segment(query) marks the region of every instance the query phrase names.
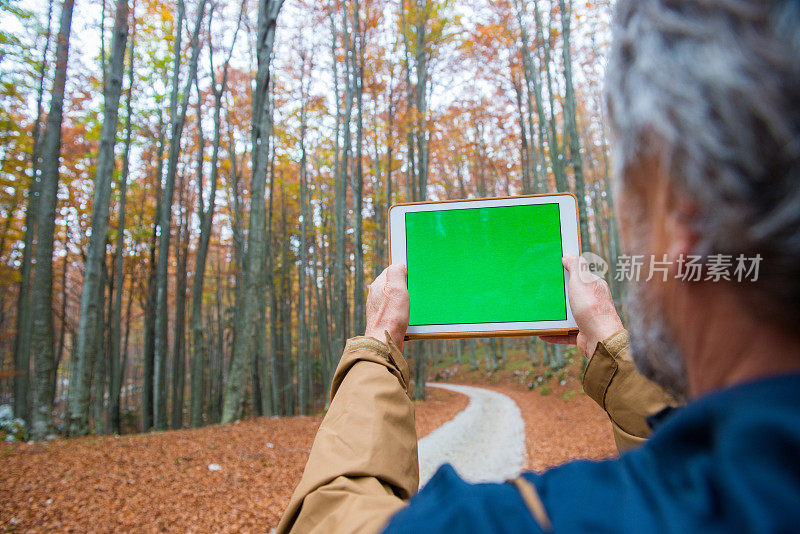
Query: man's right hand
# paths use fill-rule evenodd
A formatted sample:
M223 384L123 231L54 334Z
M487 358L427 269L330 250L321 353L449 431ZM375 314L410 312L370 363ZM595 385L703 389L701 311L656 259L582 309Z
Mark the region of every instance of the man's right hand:
M593 276L592 281L583 281L579 275L580 263L585 263L584 259L578 256L565 255L562 260L564 267L570 274L568 290L568 296L571 309L579 330L578 334L559 336L540 336L544 341L559 344L569 344L576 345L582 354L587 358L591 358L598 343L623 328L622 323L615 309L611 293L607 282L599 277Z

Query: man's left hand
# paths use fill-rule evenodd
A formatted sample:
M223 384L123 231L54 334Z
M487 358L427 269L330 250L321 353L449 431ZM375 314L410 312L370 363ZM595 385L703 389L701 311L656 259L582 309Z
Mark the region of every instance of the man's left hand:
M372 337L381 341L385 341L384 332L388 332L391 338L398 348L402 349L404 337L409 324L410 302L406 278L407 273L405 265L393 264L386 268L369 287L369 291L366 303L366 327L365 336Z

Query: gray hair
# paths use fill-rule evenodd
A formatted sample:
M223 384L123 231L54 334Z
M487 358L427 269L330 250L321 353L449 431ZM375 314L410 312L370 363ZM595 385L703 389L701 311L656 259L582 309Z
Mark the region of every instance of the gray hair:
M626 169L646 155L659 158L676 186L674 193L695 203L699 211L692 223L702 239L697 254L761 254L761 295L778 298L796 311L800 310L800 110L800 1L718 0L619 0L616 9L613 42L606 76L606 95L614 145L613 174L624 178Z

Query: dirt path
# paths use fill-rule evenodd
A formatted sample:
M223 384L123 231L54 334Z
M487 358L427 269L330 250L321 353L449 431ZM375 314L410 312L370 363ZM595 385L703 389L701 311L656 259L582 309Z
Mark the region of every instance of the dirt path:
M463 411L419 441L420 486L424 485L442 464L450 463L462 477L471 482L502 481L516 476L526 465L525 427L519 408L513 400L502 393L472 386L444 384L428 384L429 387L441 388L469 396L469 404Z

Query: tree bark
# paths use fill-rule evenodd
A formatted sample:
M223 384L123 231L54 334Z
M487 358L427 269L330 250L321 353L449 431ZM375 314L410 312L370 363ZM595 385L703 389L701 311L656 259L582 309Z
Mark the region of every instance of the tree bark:
M340 134L342 118L341 101L338 67L339 62L337 49L338 39L338 32L336 22L336 0L331 0L328 7L328 11L331 33L331 51L334 98L336 109L336 117L334 135L334 199L332 203L334 224L333 236L336 247L343 246L345 233L342 218L340 223L340 205L339 201L342 178L340 147ZM332 292L330 290L332 316L333 322L332 342L330 346L330 351L325 358L330 362L337 357L336 352L343 344L344 332L340 332L341 320L339 288L340 285L338 255L334 261Z
M143 376L141 410L142 431L145 432L151 429L153 425L153 397L154 375L155 329L156 268L156 249L158 238L159 221L157 216L153 223L153 231L150 239L148 264L149 268L144 320L144 341ZM159 114L159 139L156 160L157 171L154 187L156 191L156 214L160 213L162 197L161 181L163 173L163 159L165 144L165 128L161 114Z
M381 167L378 137L378 126L377 122L378 114L377 94L373 95L375 106L373 117L373 129L375 133L374 142L374 169L376 189L375 202L375 217L378 228L376 234L374 247L375 251L373 262L373 278L377 278L388 261L386 249L388 244L388 213L392 200L392 151L394 108L394 68L390 71L387 117L387 135L386 146L387 152L386 175L386 186L381 186Z
M189 209L183 211L184 201L184 184L181 182L180 208L183 213L181 225L178 230L178 241L176 249L177 257L175 305L175 318L173 342L171 413L170 423L171 429L179 429L183 427L183 409L185 394L185 320L187 277L187 262L189 239L189 218L191 214ZM198 149L200 160L199 165L202 165L202 148ZM198 170L198 180L202 180L202 173Z
M360 10L360 0L355 0L353 17L354 23L354 30L352 67L352 78L355 91L357 109L355 171L351 179L351 186L353 191L354 261L354 277L353 292L354 296L353 313L353 326L355 335L362 335L365 330L365 293L364 270L363 231L363 96L365 31L361 31Z
M317 327L320 343L322 386L323 391L329 391L330 382L330 373L329 372L330 364L328 356L330 352L330 335L328 310L326 290L326 285L323 281L321 289L316 281L319 280L319 269L318 260L323 260L322 273L323 279L326 275L324 263L324 249L320 255L316 232L316 226L312 224L312 246L313 284L314 293L317 304Z
M415 90L417 123L416 131L417 143L417 152L418 188L417 199L424 202L427 198L428 169L429 165L427 121L428 54L426 40L428 12L429 6L427 0L417 0L418 8L416 30L417 43L416 56L416 71L417 77Z
M275 244L273 236L273 214L274 200L275 168L274 164L275 150L273 142L270 158L269 189L269 201L267 229L268 252L266 261L265 276L270 298L270 348L269 371L272 377L271 395L274 413L284 415L288 412L283 402L280 388L282 384L280 377L278 360L279 356L278 305L278 297L275 284L274 269L274 254Z
M191 41L191 58L179 108L179 89L180 57L184 11L183 0L178 0L178 21L176 26L175 57L173 68L172 91L170 99L170 112L171 134L167 169L159 219L160 230L156 279L155 322L154 380L153 414L155 430L164 430L167 426L167 365L168 312L167 308L168 294L168 271L171 234L172 208L177 167L180 150L180 142L189 102L189 97L197 71L199 51L199 36L207 0L200 0Z
M15 416L30 422L30 337L31 320L30 291L34 237L37 231L36 217L38 213L38 207L41 184L40 170L41 128L44 112L43 108L44 90L47 68L47 57L51 41L51 24L53 0L49 0L48 5L46 37L39 74L36 109L37 113L32 132L33 146L31 157L32 176L28 194L28 203L25 219L25 232L20 284L18 293L17 312L17 328L15 333L14 354L14 363L15 371L13 387Z
M557 189L563 191L568 187L562 178L557 165L558 159L552 160L553 154L557 152L557 140L553 138L556 130L545 127L548 119L544 106L541 83L539 76L538 68L535 64L531 55L529 34L522 17L525 10L524 0L515 0L517 21L520 27L522 44L521 51L524 69L524 75L528 97L528 123L532 128L532 112L530 104L530 94L533 93L536 105L539 153L534 164L534 169L541 169L540 175L542 192L549 190L545 160L546 149L545 140L551 151L551 161L553 161L553 172L555 176ZM541 24L540 17L537 16L537 24Z
M107 311L105 304L113 298L113 284L114 276L109 274L105 258L102 260L96 322L96 333L94 337L95 355L93 367L89 374L92 379L90 383L91 397L90 408L94 426L94 433L103 434L105 390L107 374L106 331L105 325L110 317L110 305ZM108 285L108 298L106 298L106 289ZM107 238L103 248L107 248ZM72 375L80 374L76 372Z
M288 415L294 415L295 411L294 380L292 361L292 296L291 266L294 262L290 257L289 237L287 233L287 213L285 197L284 181L281 179L281 224L282 228L281 273L281 297L280 301L281 347L279 352L280 356L282 401L285 407Z
M214 139L212 148L210 188L207 206L205 205L202 180L198 180L198 212L200 216L200 236L197 248L195 264L195 273L192 290L192 313L191 317L193 346L190 392L190 425L197 428L202 425L204 374L207 358L202 315L203 298L207 257L212 230L219 169L219 152L221 133L221 117L222 99L227 87L228 69L231 56L240 25L242 10L240 15L228 55L223 65L221 82L219 88L212 78L212 89L215 99L213 119L214 123ZM239 226L238 182L235 150L231 134L229 147L233 180L234 216L236 220L234 240L241 240ZM213 75L213 48L209 41L209 60L212 65L211 71ZM241 268L241 256L239 251L235 262L237 270ZM209 34L211 21L209 16ZM201 128L199 120L197 128Z
M64 94L74 0L63 0L56 50L56 61L47 131L42 148L43 168L37 227L36 261L31 290L32 325L31 348L34 358L34 373L31 418L31 434L34 439L41 439L52 431L52 413L54 397L53 377L54 369L53 319L52 314L52 260L59 175L59 167Z
M343 137L343 146L341 154L341 162L338 166L339 172L335 178L335 204L336 252L334 268L334 288L335 306L334 319L336 327L336 333L333 351L342 352L348 334L347 301L346 250L347 246L346 240L347 186L349 174L349 165L351 146L351 133L350 129L353 104L352 59L352 48L348 25L346 2L342 2L342 33L345 55L345 108L342 125Z
M568 9L565 0L558 0L561 12L563 47L563 65L565 80L565 92L564 111L566 127L566 133L568 137L569 156L570 164L573 169L575 184L575 193L577 198L580 218L580 231L582 248L586 250L591 249L591 242L588 227L588 216L583 169L583 161L578 130L574 88L572 76L572 64L570 42L570 33L572 5L571 1Z
M105 267L106 245L108 233L108 221L114 165L114 150L118 125L118 110L122 87L125 54L128 34L128 0L118 0L114 24L112 44L104 88L104 118L101 131L93 202L91 232L81 296L79 321L74 355L76 372L73 376L68 399L68 433L74 436L86 435L89 431L88 417L92 369L95 364L97 339L102 333L102 322L97 322L96 318L102 316L103 301L102 272ZM99 386L98 391L105 389Z
M555 103L556 97L553 85L553 78L551 68L551 48L549 38L552 34L552 15L549 21L547 31L545 32L537 0L533 0L534 12L536 23L538 44L544 55L543 64L545 72L548 91L548 99L550 111L548 118L550 133L548 144L549 152L558 191L567 191L569 186L566 174L563 151L560 145L556 120Z
M416 19L416 48L415 65L416 75L415 96L416 118L416 146L417 162L416 166L418 178L416 199L424 202L427 198L428 166L429 168L427 121L428 52L426 43L427 25L430 7L427 0L416 0L417 8ZM419 342L417 348L415 360L416 375L414 393L414 399L425 400L426 392L428 348L425 342Z
M401 30L403 37L403 63L405 75L406 87L406 112L409 118L413 117L414 87L411 80L411 64L409 54L408 31L408 26L406 16L406 0L402 0L400 8L401 18ZM407 201L417 201L417 190L416 186L417 180L416 164L414 142L414 125L416 121L410 120L411 128L407 127L406 137L407 151L407 170L406 175L407 197Z
M270 116L267 112L269 102L270 60L274 42L277 18L284 0L260 0L258 6L257 69L255 90L253 94L252 145L252 178L249 227L244 257L243 290L240 294L242 303L237 303L239 314L235 325L234 344L232 359L224 396L222 422L228 423L241 418L244 406L246 385L245 372L254 347L258 330L266 326L258 320L258 292L264 292L263 262L266 251L266 221L264 204L271 122Z
M125 277L124 270L124 254L125 250L124 235L126 223L127 189L128 183L130 156L130 151L132 140L132 96L134 85L134 39L132 34L128 51L128 94L126 100L126 112L125 141L121 174L119 180L120 201L117 230L115 284L118 289L115 295L112 316L111 349L111 367L110 398L108 414L108 428L115 433L120 434L120 392L124 370L121 360L121 327L122 297ZM133 26L135 29L135 12L132 16L134 22Z
M298 294L298 403L299 415L307 415L310 404L311 391L309 387L310 365L310 359L306 342L306 269L308 261L307 229L308 223L307 196L307 158L305 141L307 124L308 91L306 77L310 78L311 73L307 71L307 60L304 50L301 54L301 63L300 125L300 146L301 156L299 176L300 184L300 259L298 282L299 289Z

